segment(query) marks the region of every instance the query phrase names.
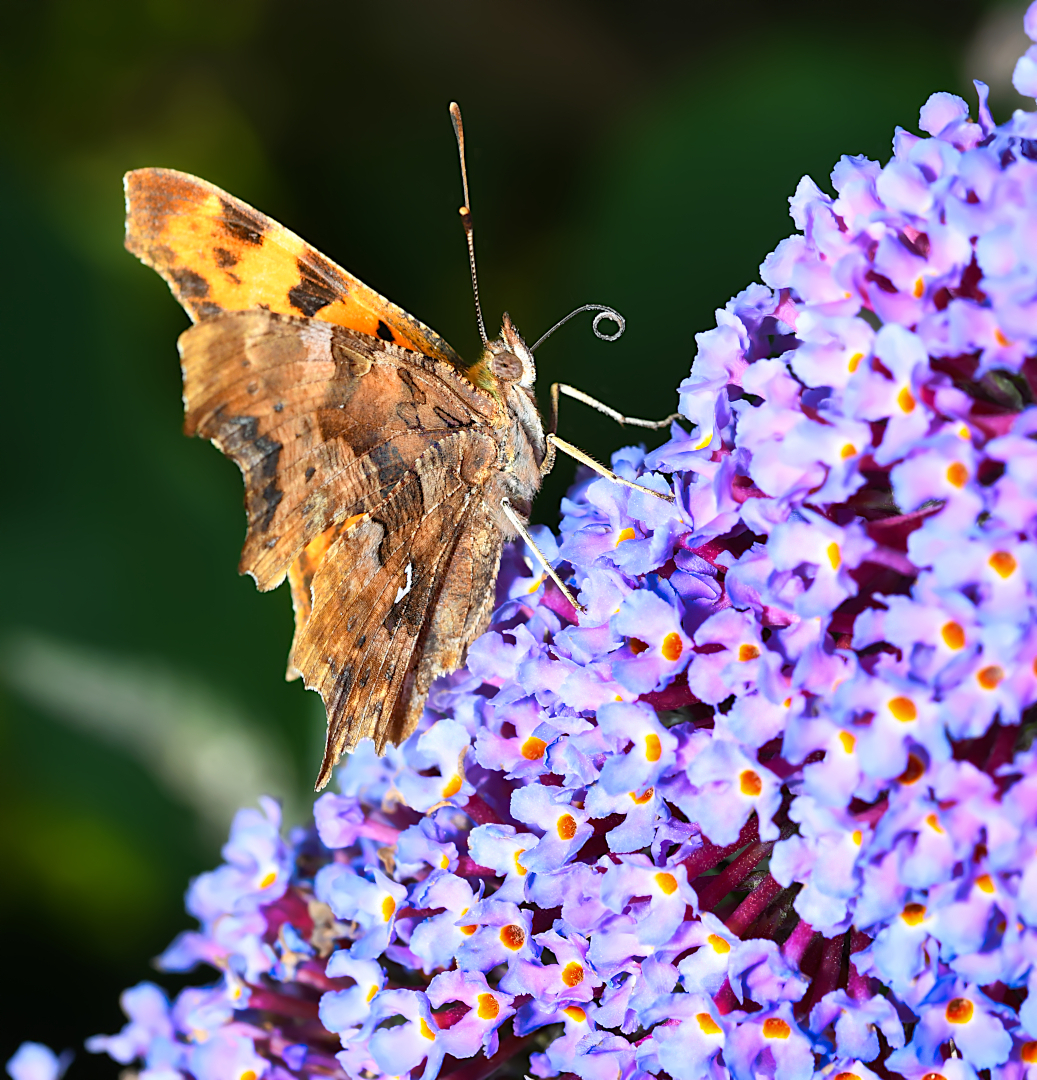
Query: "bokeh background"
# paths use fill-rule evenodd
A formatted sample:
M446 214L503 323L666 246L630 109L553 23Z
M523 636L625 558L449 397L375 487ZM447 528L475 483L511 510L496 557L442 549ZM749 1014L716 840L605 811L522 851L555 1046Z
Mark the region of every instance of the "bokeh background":
M116 1077L118 1067L81 1051L83 1037L119 1027L118 990L153 973L148 962L186 924L181 895L190 876L214 864L234 808L266 790L283 797L289 821L305 815L324 728L319 699L282 679L292 623L287 589L262 597L234 572L244 528L239 474L208 445L182 437L176 337L188 322L159 279L122 251L122 172L159 164L201 174L274 216L445 335L466 356L478 347L459 221L459 178L446 104L454 97L464 106L484 308L491 332L505 306L531 341L572 308L589 301L614 304L629 320L625 339L611 346L594 340L587 321L570 324L539 352L542 389L562 378L635 415L665 416L713 310L756 276L760 260L791 227L786 199L804 172L823 184L840 153L887 157L896 124L916 129L918 109L933 89L972 95L970 77L990 81L999 120L1021 105L1008 80L1023 49L1022 8L963 0L873 0L867 5L666 0L375 0L9 0L0 7L0 392L3 480L0 498L0 899L8 1002L0 1022L0 1062L26 1037L79 1050L71 1077ZM623 433L584 408L565 405L561 432L600 457L623 443ZM537 504L537 519L551 524L573 468L562 461Z

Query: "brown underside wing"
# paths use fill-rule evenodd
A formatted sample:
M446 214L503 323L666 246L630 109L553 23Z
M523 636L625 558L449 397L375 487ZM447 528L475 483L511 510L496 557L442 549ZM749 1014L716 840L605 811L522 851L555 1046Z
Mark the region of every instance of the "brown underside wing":
M449 364L333 324L259 311L220 314L200 322L180 337L187 433L207 437L242 469L249 526L240 565L266 591L290 576L297 623L288 672L322 694L329 718L328 742L317 786L323 786L340 754L370 736L379 748L402 741L417 724L432 679L462 664L468 645L488 624L503 539L499 506L502 450L511 442L507 416L493 396L473 386Z
M248 525L240 566L265 591L289 580L297 623L287 674L322 694L328 714L327 745L316 788L324 787L340 754L370 736L381 751L415 729L433 678L462 664L469 644L488 624L503 541L516 533L500 506L505 497L523 514L539 487L545 450L543 427L532 395L533 360L509 320L475 365L467 365L443 339L273 220L205 181L173 170L143 169L126 174L126 247L163 277L196 325L180 336L186 432L206 437L242 468Z

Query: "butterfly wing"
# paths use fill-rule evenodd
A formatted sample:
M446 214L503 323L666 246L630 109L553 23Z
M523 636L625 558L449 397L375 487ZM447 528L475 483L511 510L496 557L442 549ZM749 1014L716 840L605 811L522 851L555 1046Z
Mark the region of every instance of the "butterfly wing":
M493 440L483 433L467 429L433 443L377 508L339 530L309 581L312 609L297 629L290 662L308 686L321 692L328 714L328 739L316 789L323 787L340 755L365 737L372 737L381 753L387 742L400 743L416 726L433 679L460 666L471 641L486 628L491 612L503 538L473 478L489 469L497 453Z
M184 381L185 431L207 437L240 466L245 480L248 528L239 569L251 575L264 592L280 584L293 561L306 548L330 529L379 505L430 445L452 433L487 425L496 404L447 364L331 324L258 310L225 313L205 319L182 334L179 342Z
M252 575L261 589L273 588L289 575L297 621L288 674L321 693L328 711L328 743L317 787L324 785L341 753L369 735L381 749L406 737L416 724L433 678L462 664L469 643L484 629L491 611L503 536L484 498L485 485L495 471L498 450L494 427L498 404L446 363L328 323L258 310L213 314L180 337L187 433L208 437L241 468L245 482L248 528L239 569Z
M124 179L126 199L126 247L167 281L175 296L196 323L223 312L263 308L281 314L305 316L356 330L463 368L461 357L440 336L358 280L277 222L206 181L176 170L148 168L128 172Z
M186 432L208 437L241 467L245 482L248 529L240 566L264 591L290 579L297 624L288 673L321 693L328 711L328 742L317 786L323 787L341 753L370 735L381 752L388 741L399 743L415 728L433 678L461 665L468 646L489 621L503 537L485 494L496 468L503 404L459 373L470 370L444 340L269 218L205 181L172 170L146 169L126 174L127 248L161 274L196 324L181 337Z

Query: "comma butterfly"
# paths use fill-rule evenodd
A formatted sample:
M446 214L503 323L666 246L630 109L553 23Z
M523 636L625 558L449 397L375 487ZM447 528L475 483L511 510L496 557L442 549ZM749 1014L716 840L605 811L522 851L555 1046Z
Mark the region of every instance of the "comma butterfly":
M341 754L370 736L379 751L406 738L418 723L432 681L463 664L468 646L488 625L503 542L525 532L532 501L559 448L619 483L634 487L555 435L559 391L591 405L622 422L657 428L669 422L629 419L566 385L552 386L552 417L547 433L535 404L535 358L505 313L500 338L487 340L475 294L484 352L468 365L440 336L313 249L287 229L204 180L173 170L146 167L126 174L126 248L161 275L195 324L179 337L187 434L205 436L238 464L244 476L248 528L239 568L267 592L289 579L296 622L287 675L322 693L328 720L326 749L315 788L323 788ZM466 195L461 213L475 272L460 112L451 105ZM554 570L542 559L561 591L580 609Z

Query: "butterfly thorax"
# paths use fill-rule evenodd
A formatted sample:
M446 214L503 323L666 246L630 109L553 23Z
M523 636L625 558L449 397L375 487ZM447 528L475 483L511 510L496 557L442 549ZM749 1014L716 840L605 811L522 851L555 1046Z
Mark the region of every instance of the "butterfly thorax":
M537 407L534 392L536 374L534 357L505 312L501 337L487 343L475 368L491 385L486 387L501 406L501 437L498 446L497 475L487 488L487 502L498 504L505 497L520 515L528 518L533 497L540 488L542 480L540 467L547 451L543 423ZM514 536L514 529L503 514L498 514L499 523L505 536Z

